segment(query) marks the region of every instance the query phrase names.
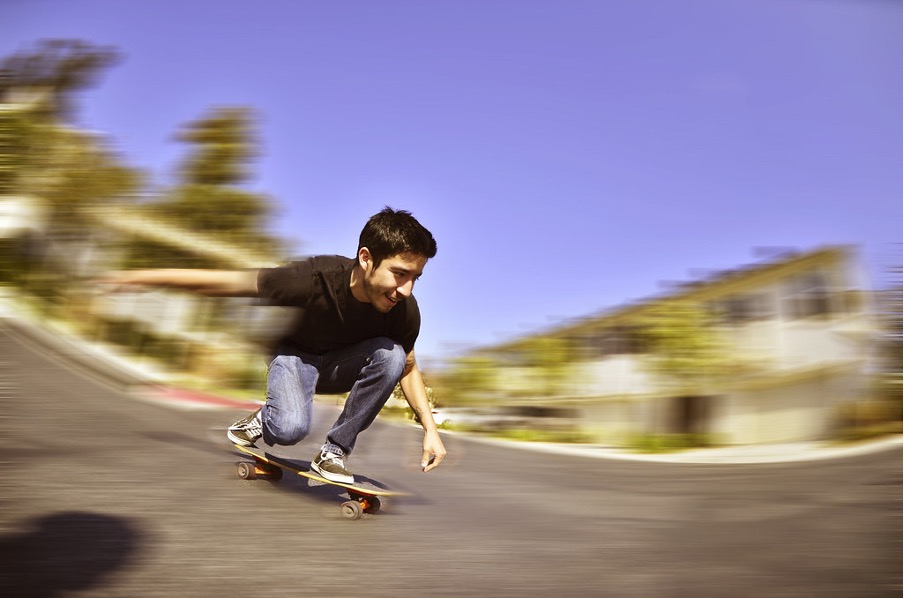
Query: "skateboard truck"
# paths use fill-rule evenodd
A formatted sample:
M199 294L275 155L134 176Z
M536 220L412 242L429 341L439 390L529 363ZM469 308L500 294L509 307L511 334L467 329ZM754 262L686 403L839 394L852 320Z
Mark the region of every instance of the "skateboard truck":
M253 462L243 461L236 463L237 472L240 478L245 480L262 479L268 479L276 481L282 478L283 472L281 468L257 461Z
M374 496L366 496L349 491L349 495L352 500L344 502L340 507L343 517L354 520L360 518L363 513L373 514L379 512L381 506L381 502L379 498Z

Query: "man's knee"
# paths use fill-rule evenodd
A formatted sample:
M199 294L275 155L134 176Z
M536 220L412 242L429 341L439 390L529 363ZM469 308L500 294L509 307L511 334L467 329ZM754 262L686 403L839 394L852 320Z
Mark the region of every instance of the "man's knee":
M269 444L290 445L295 444L308 436L310 425L310 399L307 395L305 377L301 361L298 357L289 355L279 355L272 360L268 371L267 406L263 414L264 424L264 440Z
M400 378L405 368L406 354L402 346L390 339L386 338L379 338L379 347L375 350L371 359L371 363L379 366L382 371L389 377L396 379Z
M272 445L293 445L304 439L309 434L309 422L307 422L302 414L298 414L288 417L273 418L268 418L264 427L265 442Z

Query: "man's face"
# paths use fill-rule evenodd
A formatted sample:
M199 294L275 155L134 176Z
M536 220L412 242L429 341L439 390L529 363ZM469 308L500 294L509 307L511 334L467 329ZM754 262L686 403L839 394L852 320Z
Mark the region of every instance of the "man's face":
M421 275L427 262L427 257L411 253L404 253L383 259L377 268L373 268L373 260L368 254L363 281L363 290L369 302L381 313L387 313L396 305L411 295L415 282Z

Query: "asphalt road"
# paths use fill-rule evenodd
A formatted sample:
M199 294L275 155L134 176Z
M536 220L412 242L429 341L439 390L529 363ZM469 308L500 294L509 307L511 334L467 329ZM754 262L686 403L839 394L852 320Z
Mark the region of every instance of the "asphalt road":
M333 487L308 487L303 480L246 481L236 478L229 447L216 432L242 414L230 411L183 411L146 403L70 369L64 360L21 343L0 330L0 375L2 463L0 525L0 593L12 597L40 596L349 597L445 596L782 597L800 596L841 597L900 596L902 575L902 456L900 450L830 461L766 465L695 465L614 461L522 451L447 437L448 463L427 475L418 470L420 433L412 427L378 422L362 436L350 466L412 495L395 501L390 510L358 521L342 519ZM334 405L318 405L319 430L297 448L299 457L310 459L337 410Z

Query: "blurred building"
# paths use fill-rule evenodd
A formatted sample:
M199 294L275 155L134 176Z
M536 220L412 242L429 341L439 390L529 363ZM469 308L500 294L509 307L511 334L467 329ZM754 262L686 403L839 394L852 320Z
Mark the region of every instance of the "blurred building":
M254 300L243 298L213 298L177 290L146 289L133 292L100 293L92 295L89 311L99 340L129 345L133 351L159 360L173 368L199 376L225 386L241 384L244 379L253 383L254 372L262 367L259 343L266 341L287 315L285 309L256 306ZM145 267L199 267L225 269L261 268L276 264L271 256L260 255L205 235L183 229L170 223L153 220L146 214L121 209L116 211L93 211L86 215L96 224L88 240L69 247L68 252L81 257L77 261L82 276L128 267L137 250L146 256L160 254L160 259L145 260Z
M582 430L597 441L618 444L638 435L673 434L704 435L721 444L786 442L822 439L832 434L843 406L862 400L868 391L871 346L876 330L868 293L864 290L866 277L852 247L829 247L805 253L784 253L765 263L714 273L697 282L675 285L667 293L509 343L480 350L469 357L492 366L490 387L481 390L500 406L529 408L539 406L570 411ZM654 316L673 310L663 335L673 334L671 347L653 349L646 329ZM691 305L707 316L704 321L679 312ZM682 350L682 334L687 342Z

